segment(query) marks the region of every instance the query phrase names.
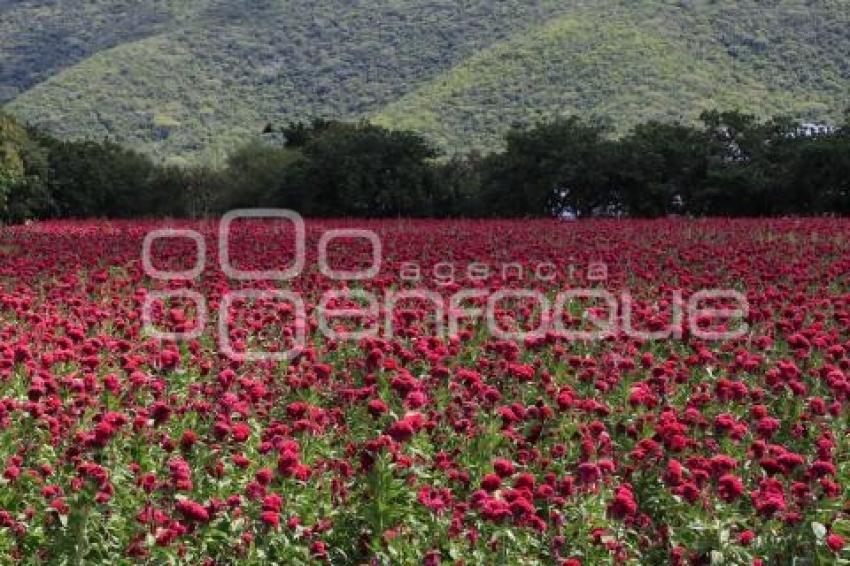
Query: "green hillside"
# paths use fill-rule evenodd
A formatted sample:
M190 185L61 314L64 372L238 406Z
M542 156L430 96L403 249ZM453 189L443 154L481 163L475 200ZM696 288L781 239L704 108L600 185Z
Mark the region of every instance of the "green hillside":
M609 116L620 129L647 118L690 117L705 107L738 107L766 114L785 113L803 119L832 120L850 101L850 0L815 1L664 1L366 0L344 3L326 0L94 1L68 12L58 0L0 1L0 100L9 99L8 110L29 122L68 137L109 135L161 158L219 159L231 147L260 131L264 124L316 116L350 119L367 116L385 125L418 129L437 139L447 151L494 147L505 128L544 116L579 112Z
M510 124L531 124L543 117L579 113L613 118L618 131L650 119L693 120L706 108L754 110L764 115L789 114L801 119L835 121L850 100L850 2L823 3L819 8L802 7L802 2L773 2L774 8L764 8L765 2L719 3L635 3L625 10L622 4L593 2L576 8L529 34L484 50L414 92L389 105L376 116L377 123L422 131L448 146L493 148Z
M5 102L64 69L84 60L100 51L181 26L205 4L204 0L89 0L73 3L73 9L65 3L54 0L0 0L0 103Z

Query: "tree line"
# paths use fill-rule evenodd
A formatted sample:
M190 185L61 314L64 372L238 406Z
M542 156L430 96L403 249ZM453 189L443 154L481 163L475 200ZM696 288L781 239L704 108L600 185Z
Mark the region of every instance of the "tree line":
M266 127L263 137L232 152L223 168L164 166L137 152L107 140L62 141L19 124L8 115L0 113L0 219L7 223L34 219L96 217L194 217L219 214L236 207L278 207L295 209L305 216L386 217L390 216L453 217L615 216L654 217L672 214L695 216L752 216L850 214L850 111L843 126L818 135L804 135L795 121L786 118L760 119L742 112L704 112L698 124L647 122L616 138L607 123L574 117L562 118L507 133L503 151L487 155L443 156L424 137L414 132L390 130L367 122L349 123L322 120Z

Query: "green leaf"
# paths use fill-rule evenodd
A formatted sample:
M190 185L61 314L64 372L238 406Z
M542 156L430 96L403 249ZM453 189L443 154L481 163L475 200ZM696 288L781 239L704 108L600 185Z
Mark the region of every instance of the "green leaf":
M832 523L831 531L835 533L845 537L850 537L850 520L844 519L839 519Z

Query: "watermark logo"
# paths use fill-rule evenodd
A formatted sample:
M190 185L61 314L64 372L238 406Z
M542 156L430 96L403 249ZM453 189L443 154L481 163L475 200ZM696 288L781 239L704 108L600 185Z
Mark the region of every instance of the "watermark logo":
M300 275L304 268L306 261L306 228L302 217L294 211L282 209L241 209L228 212L224 215L219 223L218 234L218 247L220 267L227 277L237 280L288 280ZM230 250L230 237L232 224L239 219L281 219L293 224L295 232L295 259L293 265L283 270L257 271L245 271L234 268L231 261Z
M482 284L498 274L503 281L522 282L529 273L527 264L505 263L496 270L485 261L470 263L463 270L451 261L438 262L431 267L432 284L443 292L421 286L427 274L420 263L411 260L400 264L397 282L420 287L391 289L380 295L360 288L348 288L348 284L375 279L382 272L383 244L376 231L362 229L332 229L321 234L316 253L318 272L329 281L343 283L343 289L326 289L310 313L322 338L331 342L356 341L381 335L392 339L396 330L394 314L405 301L422 301L432 308L434 334L456 336L469 321L482 325L490 336L502 340L523 341L552 335L573 341L603 340L622 335L641 340L681 340L686 332L692 337L706 341L734 340L747 335L749 306L746 296L733 289L706 289L692 293L686 301L678 290L667 303L667 324L646 330L634 328L635 301L628 289L615 294L599 286L610 278L606 262L591 262L583 273L590 288L557 289L558 267L550 261L540 261L530 270L534 288L505 287L490 291ZM309 338L306 298L294 291L274 288L230 290L219 299L217 316L217 339L220 352L229 358L244 361L286 361L305 349ZM295 211L278 209L243 209L229 212L219 221L217 235L219 268L229 279L241 282L287 282L302 275L307 266L306 223ZM206 240L202 234L192 229L160 229L145 235L142 248L142 263L145 274L152 280L171 282L198 280L207 268ZM153 338L172 341L197 339L207 330L207 299L195 290L180 288L148 291L141 312L145 332ZM234 267L230 236L235 222L242 219L280 222L291 226L294 234L294 259L282 270L245 270ZM249 306L287 305L283 309L292 320L284 330L288 349L251 350L241 341L233 342L233 313ZM153 259L155 241L171 239L191 240L195 249L195 264L189 269L174 271L158 269ZM355 270L334 269L330 264L328 249L332 241L341 239L368 241L372 257L368 267ZM196 314L193 326L174 332L157 330L154 304L167 304L175 299L192 302ZM534 327L504 328L505 305L536 315ZM573 265L569 265L569 277L575 275ZM459 282L469 282L470 288L464 288Z

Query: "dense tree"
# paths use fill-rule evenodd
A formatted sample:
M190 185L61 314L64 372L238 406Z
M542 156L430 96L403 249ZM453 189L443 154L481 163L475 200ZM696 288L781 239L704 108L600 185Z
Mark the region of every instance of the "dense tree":
M825 213L850 214L850 135L836 135L827 137L804 140L790 157L781 193L783 208L782 212L789 214L818 214Z
M368 123L348 124L336 123L325 128L303 146L301 158L293 164L285 176L277 201L282 204L300 204L300 211L311 215L376 216L422 215L432 200L434 183L432 161L438 154L424 139L413 133L392 131Z
M483 157L479 153L474 152L463 158L457 156L436 165L433 200L423 212L427 216L464 217L482 216L487 210L482 200L481 190L482 184Z
M811 140L796 135L796 126L792 120L780 117L765 121L758 120L755 116L739 112L723 112L711 111L702 115L708 145L704 151L710 162L702 182L692 182L686 208L694 214L700 215L743 216L755 216L788 213L794 211L786 201L787 168L795 153ZM798 213L807 213L805 209L799 209Z
M221 168L156 165L147 157L108 141L62 141L26 128L0 113L0 218L5 222L57 217L208 216L239 207L278 207L294 209L307 216L554 216L570 214L580 218L604 215L655 217L672 213L696 216L755 216L801 214L850 214L850 125L826 134L806 137L787 117L764 120L739 112L706 112L701 127L656 121L639 125L622 137L614 138L604 123L572 117L509 132L503 151L485 156L474 154L441 160L427 140L412 132L393 131L372 124L319 121L266 129L281 136L253 142L234 151Z
M503 153L491 156L483 162L485 168L483 204L485 214L500 216L526 216L557 215L569 212L581 217L587 216L607 205L611 191L611 177L605 163L610 146L604 135L606 130L602 125L587 123L576 116L538 125L527 131L515 129L507 135L507 150Z
M223 191L219 196L217 205L226 209L245 207L275 200L281 189L285 173L301 156L300 150L291 148L288 142L285 147L255 141L238 149L228 157L226 169L222 174Z
M51 215L54 208L47 186L47 151L39 144L34 132L29 131L10 116L0 111L0 219L15 222L19 222L35 217Z
M50 186L61 216L86 216L129 217L150 214L151 182L156 170L149 158L111 142L73 141L69 142L52 142L49 147Z
M286 126L281 129L286 145L291 148L295 148L302 147L335 124L334 122L319 118L315 118L311 123L297 122L291 122Z
M616 176L623 206L630 215L652 217L681 212L690 200L693 188L698 186L705 176L708 167L709 149L708 141L700 130L676 123L670 124L650 122L638 126L619 144L618 161L613 171Z

